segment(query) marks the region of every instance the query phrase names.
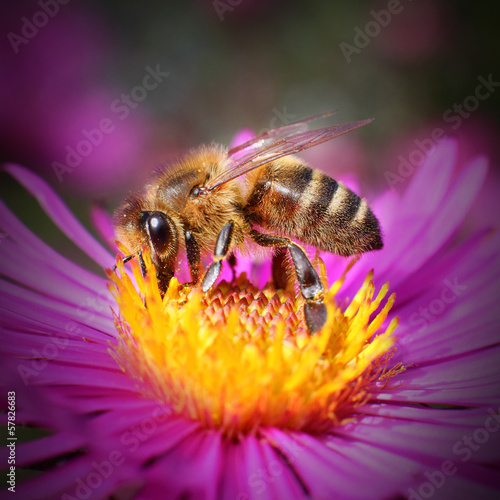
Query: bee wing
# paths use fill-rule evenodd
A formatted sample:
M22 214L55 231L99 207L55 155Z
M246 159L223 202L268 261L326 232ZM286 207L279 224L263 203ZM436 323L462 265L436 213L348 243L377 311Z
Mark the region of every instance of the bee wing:
M299 152L332 139L350 131L370 123L373 119L364 120L341 125L332 126L304 132L301 126L311 118L266 133L243 145L240 149L234 148L229 151L229 158L225 170L220 174L209 181L205 187L210 191L225 183L246 173L264 164L282 157ZM234 149L239 152L238 158L234 158ZM248 149L248 153L244 152Z
M308 131L308 122L316 120L334 114L337 110L333 110L324 113L312 116L290 124L288 124L278 128L270 130L244 143L229 150L228 155L241 157L247 155L253 151L262 149L265 145L273 142L278 139ZM241 154L236 154L241 152Z

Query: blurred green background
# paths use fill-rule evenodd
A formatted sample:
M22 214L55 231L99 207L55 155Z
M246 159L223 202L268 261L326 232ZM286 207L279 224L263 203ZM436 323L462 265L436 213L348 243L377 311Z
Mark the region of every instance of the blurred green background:
M373 117L376 121L364 128L304 154L311 165L339 177L353 173L361 179L362 194L368 196L391 187L404 190L406 178L392 186L390 173L398 174L399 165L431 137L436 127L459 139L461 162L480 152L489 155L494 171L500 160L498 138L500 107L500 56L498 36L499 5L485 1L406 0L343 2L307 2L276 0L203 0L176 2L99 0L85 2L42 0L15 3L3 1L0 98L0 161L17 161L34 170L48 180L88 227L88 208L96 202L112 212L124 195L141 185L153 169L201 143L215 141L228 145L237 131L247 126L258 132L331 109L339 110L333 118L317 123L321 126ZM0 195L33 228L61 246L64 241L18 185L2 173ZM77 150L87 154L70 167L66 155ZM169 75L144 79L155 68ZM488 91L475 92L482 81L490 82ZM95 141L87 151L82 143L91 138ZM95 132L106 119L107 132ZM415 167L420 156L414 153Z

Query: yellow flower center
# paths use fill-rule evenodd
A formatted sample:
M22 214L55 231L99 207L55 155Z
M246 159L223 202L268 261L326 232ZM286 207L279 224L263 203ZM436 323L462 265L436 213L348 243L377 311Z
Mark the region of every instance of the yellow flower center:
M270 285L261 290L250 284L242 274L233 285L223 282L212 292L205 294L198 289L182 287L174 277L163 300L158 289L154 268L148 255L143 255L148 273L143 277L136 262L131 262L136 286L125 272L122 259L117 260L118 273L108 272L112 282L111 289L120 310L115 322L121 339L113 352L123 370L143 382L150 396L161 400L177 414L198 421L205 427L219 429L225 436L233 438L258 431L259 427L270 426L313 433L326 432L352 417L356 407L365 403L378 385L387 383L388 378L401 370L400 365L387 370L387 362L393 352L394 338L392 334L397 325L397 318L382 328L394 300L394 294L384 301L389 288L386 283L376 296L371 272L349 305L340 306L335 297L345 278L345 274L326 291L327 322L319 333L311 335L307 332L302 315L302 300L293 293L275 289Z

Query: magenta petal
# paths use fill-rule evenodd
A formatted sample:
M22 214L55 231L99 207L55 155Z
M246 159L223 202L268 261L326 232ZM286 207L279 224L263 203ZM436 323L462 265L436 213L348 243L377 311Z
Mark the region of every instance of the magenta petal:
M244 128L237 132L236 134L233 138L230 145L229 149L234 148L249 141L255 137L255 134L252 129L248 128Z
M62 455L84 447L86 443L86 439L82 436L77 436L64 431L50 436L35 440L19 444L17 449L18 453L16 464L21 467Z
M487 349L481 350L471 353L457 356L449 360L418 367L410 367L397 378L402 385L390 392L378 396L378 400L410 401L437 404L448 404L466 406L481 406L486 407L496 401L500 403L500 368L498 364L500 353L500 345Z
M311 498L339 498L360 499L373 498L376 491L376 498L385 498L396 494L398 487L398 483L404 484L404 477L414 468L413 464L402 457L397 461L393 461L391 455L379 450L365 446L360 443L351 443L334 437L324 440L304 434L296 433L291 437L276 429L271 429L265 433L275 443L287 458Z
M5 170L18 180L29 192L35 196L45 211L64 233L79 247L94 260L103 267L111 267L114 263L114 259L83 226L77 218L72 214L54 191L42 179L23 167L13 164L9 164L5 166Z
M236 473L239 477L240 490L236 494L241 498L252 498L275 499L283 498L300 499L307 497L307 492L295 474L293 467L284 457L281 452L265 440L259 440L252 436L248 436L242 441L243 454L240 466ZM226 495L226 499L232 497Z
M73 333L81 335L81 329L85 330L85 334L91 337L97 336L102 339L103 335L115 337L116 333L111 315L111 305L105 301L103 295L94 293L90 294L82 293L77 305L66 302L68 296L57 299L46 296L7 282L0 280L2 289L0 307L5 309L4 321L10 325L19 329L21 325L34 324L53 325L53 330L47 333L61 332L65 336L69 336ZM93 333L89 329L95 329Z
M445 243L448 237L452 234L463 219L477 196L486 176L487 168L485 160L479 159L468 168L460 177L440 208L435 215L415 239L414 244L415 251L410 250L397 261L397 268L407 274L418 268L435 252Z
M168 499L187 498L213 500L219 500L218 487L223 464L221 439L219 433L212 431L206 431L196 433L188 437L175 448L175 453L168 453L153 460L147 470L147 485L141 492L144 498L157 499Z
M98 206L94 206L91 210L90 214L92 222L94 226L97 230L102 239L106 242L108 246L113 253L118 253L118 251L115 242L116 238L114 233L114 229L111 215L107 211L102 208Z
M100 288L101 278L86 270L60 255L47 245L24 226L18 218L6 207L4 203L0 199L0 228L6 233L7 237L3 243L10 243L15 247L16 251L22 252L26 260L31 259L37 259L41 264L49 266L54 269L71 277L76 281L87 284L93 288L97 287Z
M417 215L431 215L438 209L445 194L448 188L455 165L457 156L457 143L453 140L447 140L442 143L437 145L428 155L422 165L417 170L413 176L410 183L401 200L402 216L404 218L410 214ZM432 179L430 187L429 185L429 179Z
M229 442L224 443L224 461L223 466L225 472L221 478L220 493L219 498L222 500L230 499L241 500L250 500L251 496L250 486L248 482L248 478L244 472L245 462L247 458L246 449L247 439L237 443ZM253 440L253 437L248 438Z
M430 216L440 210L446 194L455 163L456 151L456 144L451 141L440 145L431 153L412 179L409 188L399 202L399 206L396 210L399 229L391 231L388 235L386 244L390 251L394 262L394 256L402 253L427 224ZM429 186L429 178L434 179ZM386 254L386 261L389 256ZM404 227L404 232L400 229Z
M154 431L150 432L146 419L152 417L145 417L145 419L139 422L140 429L144 428L148 434L148 439L143 441L139 439L139 446L135 452L135 448L138 438L131 433L130 429L137 428L137 423L131 426L119 436L122 444L125 438L130 451L133 453L135 459L143 462L152 463L157 460L162 460L162 457L175 450L186 439L192 435L200 432L200 425L196 422L178 418L172 418L165 422L159 422L157 426L151 425ZM147 435L144 431L142 434Z
M65 463L61 467L52 468L28 482L23 483L16 486L16 492L20 498L32 499L39 498L107 498L116 490L118 485L129 480L129 478L134 477L133 472L123 458L118 456L119 460L114 463L119 465L112 466L109 462L109 456L93 455L76 458Z
M267 443L262 443L262 463L263 467L253 471L253 475L248 477L248 482L253 486L253 490L258 494L257 488L264 479L268 493L267 497L278 500L281 498L294 499L307 499L307 493L305 486L298 478L294 469L293 463L289 463L279 450ZM250 482L253 478L253 484Z

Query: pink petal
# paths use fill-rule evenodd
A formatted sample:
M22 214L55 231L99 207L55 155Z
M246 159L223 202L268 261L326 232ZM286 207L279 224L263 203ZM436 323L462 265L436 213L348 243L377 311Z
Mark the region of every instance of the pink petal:
M115 243L116 238L115 237L113 223L111 215L103 208L98 206L94 206L91 210L90 215L93 225L97 230L102 239L104 240L110 249L114 253L119 253Z
M29 192L35 196L44 210L62 231L80 248L96 262L103 267L112 267L114 263L114 259L94 237L88 232L47 183L27 169L18 165L12 164L8 164L3 168L21 183Z
M145 498L172 499L186 497L196 499L219 500L218 488L220 476L223 472L222 465L222 445L219 433L211 430L190 435L175 448L175 453L168 453L156 459L148 466L146 486L141 493Z

